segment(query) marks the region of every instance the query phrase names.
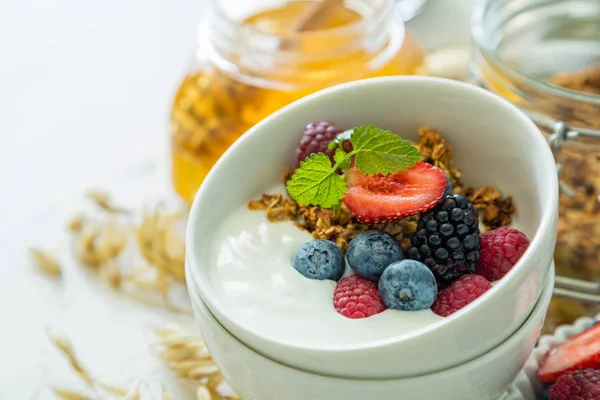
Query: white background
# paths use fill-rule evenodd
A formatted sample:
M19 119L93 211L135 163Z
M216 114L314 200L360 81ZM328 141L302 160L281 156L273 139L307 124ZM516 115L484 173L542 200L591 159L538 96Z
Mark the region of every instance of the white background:
M195 41L196 24L201 14L201 0L0 0L0 251L0 382L0 400L52 398L44 388L48 384L76 385L63 359L49 346L42 329L50 325L68 332L85 363L97 374L124 381L142 376L159 379L147 350L150 337L145 327L171 317L156 309L138 306L99 287L70 262L67 238L63 226L65 218L81 205L81 193L88 187L105 187L119 195L122 201L133 203L169 193L167 166L167 116L173 94L187 67ZM470 7L478 0L430 0L429 9L408 25L429 49L469 42ZM31 245L39 245L57 252L67 266L63 283L54 283L32 272L24 250Z

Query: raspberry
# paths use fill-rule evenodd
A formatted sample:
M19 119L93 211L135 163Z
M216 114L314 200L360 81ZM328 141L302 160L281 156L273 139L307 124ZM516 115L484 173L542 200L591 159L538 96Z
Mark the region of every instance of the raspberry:
M457 194L452 196L448 196L439 201L435 207L421 215L416 231L411 240L412 246L407 253L407 257L421 262L431 269L439 282L450 283L463 275L473 273L480 256L480 245L478 213L471 202L463 195Z
M297 166L309 156L313 153L324 153L329 156L333 164L333 156L336 150L328 150L328 145L335 139L337 135L343 132L343 129L328 121L322 121L320 122L312 122L307 125L305 129L303 138L300 141L296 150L296 160ZM347 147L351 145L347 140L344 144L344 150L349 151Z
M476 273L483 276L490 281L499 280L514 266L527 249L529 245L529 240L523 233L515 229L503 227L498 229L483 233L480 237L481 245L481 255L476 268Z
M490 283L482 276L469 274L463 276L454 282L448 287L440 291L436 300L432 305L431 309L434 313L443 317L448 316L461 309L475 300L492 287Z
M385 308L378 292L377 284L358 275L351 275L339 281L334 291L333 303L337 312L346 317L356 319L369 317L377 314L383 312Z
M573 399L582 400L596 400L600 399L600 370L586 369L584 370L579 370L566 373L559 378L549 391L549 400L569 400Z

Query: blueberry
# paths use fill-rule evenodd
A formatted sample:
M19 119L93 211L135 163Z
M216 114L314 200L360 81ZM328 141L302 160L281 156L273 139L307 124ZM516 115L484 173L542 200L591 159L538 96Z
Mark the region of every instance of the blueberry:
M434 276L430 269L422 263L414 260L405 260L391 264L387 267L381 276L378 286L379 292L383 302L386 307L399 310L412 311L416 311L430 308L434 302L437 296L437 284Z
M308 278L322 280L332 280L337 281L342 277L345 267L343 252L336 244L328 240L317 239L304 244L298 249L293 258L292 265L299 273Z
M377 281L387 266L393 263L404 259L401 246L395 238L388 233L383 231L371 230L358 235L350 241L347 251L347 257L348 263L354 272L363 277L373 281Z
M446 173L445 172L446 184L446 188L443 194L444 197L449 196L451 196L453 193L453 186L450 178L448 174Z

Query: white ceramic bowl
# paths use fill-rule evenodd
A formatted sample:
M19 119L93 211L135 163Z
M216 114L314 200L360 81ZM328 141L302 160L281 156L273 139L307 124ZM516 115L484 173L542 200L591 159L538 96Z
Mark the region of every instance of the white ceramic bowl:
M245 400L363 400L367 399L388 400L432 400L436 399L455 400L498 400L524 364L539 336L551 297L554 280L554 268L551 272L539 301L523 325L506 341L483 356L456 367L432 374L389 380L372 380L346 379L313 374L289 367L271 360L255 352L235 338L220 325L197 294L192 294L192 303L207 345L216 363L231 386ZM188 271L188 279L192 279Z
M540 362L551 346L556 345L565 341L570 337L580 333L592 326L595 321L600 320L600 313L594 318L585 317L577 319L573 324L559 326L552 335L545 335L540 338L537 345L529 357L523 369L517 376L505 395L501 400L537 400L537 394L541 391L543 386L537 376L537 370Z
M557 216L557 180L554 159L541 133L521 111L499 97L473 86L449 80L423 77L393 77L359 81L327 89L293 103L265 119L242 136L220 159L204 182L194 202L188 222L187 239L187 271L193 279L187 282L191 295L199 294L220 323L239 340L260 353L279 362L308 371L334 376L365 378L391 378L429 373L461 364L493 349L516 332L531 312L545 284L555 244ZM518 209L513 225L532 239L530 247L511 272L472 305L429 326L386 340L367 342L356 345L320 347L300 346L255 330L243 324L225 298L220 298L212 286L209 271L209 252L215 227L229 214L280 181L282 171L290 164L303 126L310 121L329 119L344 127L373 124L400 134L405 138L416 140L418 126L428 125L439 129L453 148L457 167L462 168L465 181L472 186L495 185L506 195L512 195Z

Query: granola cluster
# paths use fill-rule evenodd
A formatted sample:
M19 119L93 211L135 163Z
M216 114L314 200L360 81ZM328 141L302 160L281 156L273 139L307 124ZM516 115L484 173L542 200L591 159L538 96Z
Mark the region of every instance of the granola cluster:
M357 235L369 229L377 229L386 231L397 239L406 250L410 245L410 238L416 230L418 218L416 216L381 224L369 225L359 223L346 207L342 204L337 212L315 206L300 206L294 201L280 194L270 195L264 193L260 199L249 202L248 206L250 210L265 210L269 222L293 221L296 226L311 233L314 239L325 239L334 241L344 252L347 248L349 241Z
M549 82L555 85L568 89L589 94L593 94L600 95L600 64L598 64L579 71L571 72L573 71L558 73L550 78Z
M516 210L511 197L503 197L498 189L494 187L471 188L469 187L465 188L460 170L453 168L453 156L451 146L447 145L445 141L437 130L427 127L421 127L419 130L419 142L416 144L422 157L422 160L444 170L451 180L454 188L454 193L460 193L468 197L480 214L481 219L486 228L493 229L510 224L513 216Z
M511 196L503 197L498 189L494 187L484 187L479 189L471 188L467 188L464 193L474 205L474 207L480 212L480 217L487 228L494 229L510 224L512 217L516 210Z
M361 224L342 203L338 212L314 206L308 206L300 205L282 194L263 194L260 199L250 201L247 207L251 210L265 210L269 222L293 221L296 226L311 233L314 239L327 239L333 241L345 251L350 240L360 233L370 229L384 230L396 238L405 250L410 246L410 239L417 229L418 215L380 224ZM498 189L491 187L477 188L464 188L460 170L453 167L453 157L452 148L445 141L437 130L427 127L420 127L419 132L419 142L415 144L418 148L423 160L444 170L451 179L455 193L464 193L471 200L482 215L484 224L490 229L509 224L515 208L510 197L503 198ZM290 179L294 171L286 170L283 176L284 183Z

